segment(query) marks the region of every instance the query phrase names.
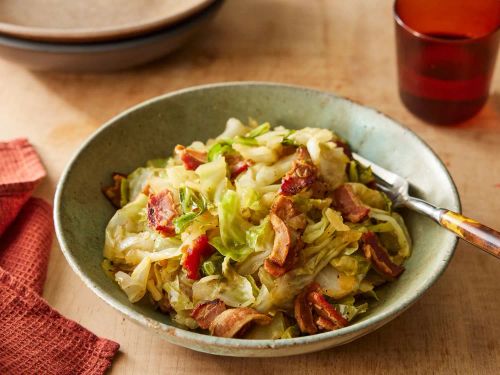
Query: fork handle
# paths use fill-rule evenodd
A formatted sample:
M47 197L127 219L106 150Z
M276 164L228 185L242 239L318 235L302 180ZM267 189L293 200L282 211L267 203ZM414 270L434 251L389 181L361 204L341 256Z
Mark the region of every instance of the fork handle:
M445 228L456 234L459 237L490 254L500 259L500 233L472 219L466 217L458 213L444 209L438 208L418 198L410 197L404 203L405 206L418 212L428 216Z
M439 223L445 228L451 231L461 238L489 253L490 254L500 258L500 233L474 220L449 210L443 210L443 212L440 216Z

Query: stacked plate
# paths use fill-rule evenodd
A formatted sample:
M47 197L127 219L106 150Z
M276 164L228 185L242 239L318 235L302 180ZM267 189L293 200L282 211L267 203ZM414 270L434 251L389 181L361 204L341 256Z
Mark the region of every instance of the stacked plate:
M123 69L152 61L171 52L186 42L207 25L220 8L224 0L95 0L79 1L57 0L1 0L0 5L0 55L34 70L89 71L99 72Z

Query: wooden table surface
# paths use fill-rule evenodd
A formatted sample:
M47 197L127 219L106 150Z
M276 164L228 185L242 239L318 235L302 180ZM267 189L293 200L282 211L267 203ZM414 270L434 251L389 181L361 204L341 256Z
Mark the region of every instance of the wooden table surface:
M78 146L105 121L130 106L157 95L189 86L222 81L257 80L298 84L335 92L381 110L407 126L423 137L445 162L458 187L462 200L464 213L492 227L500 228L500 63L496 69L490 99L480 114L466 124L456 127L430 126L415 118L402 106L397 94L393 27L391 1L353 0L349 1L253 0L241 1L229 0L205 34L182 50L159 62L136 69L107 75L78 75L31 72L0 59L0 140L27 136L39 151L49 175L36 194L52 201L56 184L63 168ZM309 355L274 359L223 358L195 352L169 344L124 318L90 291L70 269L58 246L54 242L44 296L48 302L66 316L75 320L99 335L121 343L121 351L114 363L111 374L270 374L284 372L288 374L358 374L421 373L491 374L500 372L500 262L461 241L455 256L444 275L419 302L397 319L375 332L348 345Z

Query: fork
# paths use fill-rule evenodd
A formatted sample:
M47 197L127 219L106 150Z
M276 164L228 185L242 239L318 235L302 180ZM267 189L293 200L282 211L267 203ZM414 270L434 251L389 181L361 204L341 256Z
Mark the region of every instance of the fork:
M388 195L393 202L395 207L405 207L412 210L429 217L441 226L449 230L459 237L490 254L500 259L500 233L474 220L452 211L437 207L421 199L413 197L409 195L409 184L406 179L394 173L387 170L355 153L352 153L355 160L366 167L370 167L376 179L376 183L378 188Z

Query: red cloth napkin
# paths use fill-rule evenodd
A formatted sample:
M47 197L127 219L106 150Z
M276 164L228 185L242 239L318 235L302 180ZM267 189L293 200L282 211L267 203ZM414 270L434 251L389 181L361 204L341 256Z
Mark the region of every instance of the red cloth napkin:
M52 308L40 296L46 276L49 255L53 234L52 211L51 206L43 200L31 197L33 191L45 175L45 171L36 153L26 139L21 139L0 144L0 374L103 374L110 366L113 358L119 347L117 343L96 336L77 323L65 318Z

